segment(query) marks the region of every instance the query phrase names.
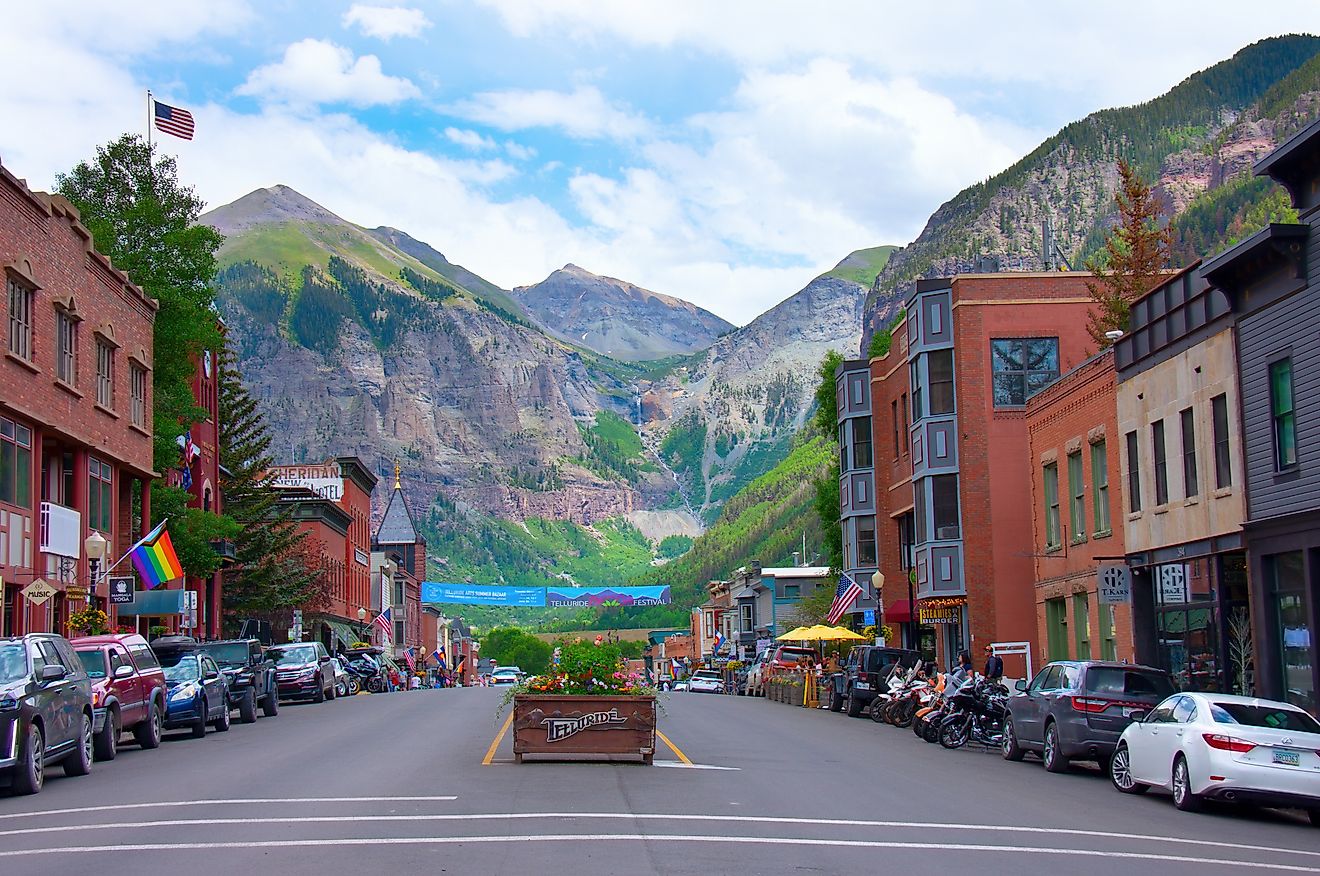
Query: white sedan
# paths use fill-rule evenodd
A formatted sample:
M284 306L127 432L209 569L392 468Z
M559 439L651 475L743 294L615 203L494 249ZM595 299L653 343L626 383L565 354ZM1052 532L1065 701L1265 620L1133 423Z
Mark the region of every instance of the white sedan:
M1311 715L1289 704L1275 701L1209 693L1179 693L1165 699L1141 720L1130 723L1121 736L1111 763L1111 781L1120 792L1136 794L1157 786L1172 791L1175 805L1183 811L1196 811L1206 799L1305 809L1312 823L1320 826L1320 724Z
M519 681L518 673L508 668L497 668L491 675L492 685L497 686L516 685Z
M723 693L723 680L718 672L707 670L699 670L692 675L689 681L689 691L696 692Z

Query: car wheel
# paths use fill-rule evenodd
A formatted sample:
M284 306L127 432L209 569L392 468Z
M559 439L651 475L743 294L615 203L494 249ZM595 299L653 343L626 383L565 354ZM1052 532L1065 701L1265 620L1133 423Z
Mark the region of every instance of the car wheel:
M220 716L213 724L214 729L218 732L225 732L229 730L231 726L231 713L227 696L222 701L222 706L220 712Z
M149 705L147 718L134 728L134 738L142 749L153 749L160 746L163 730L162 710L154 699Z
M246 724L254 723L257 719L258 715L255 689L249 689L239 706L239 710L240 720Z
M101 731L95 735L93 742L95 761L109 761L114 760L117 754L117 747L121 729L118 709L111 708L105 716L103 726Z
M83 713L80 718L78 742L74 750L65 757L63 765L65 774L69 776L84 776L90 773L94 756L93 722L90 715Z
M38 727L29 725L11 781L11 792L17 795L28 795L38 793L44 784L45 768L45 758L44 735Z
M262 712L265 717L273 717L279 714L279 701L277 689L273 689L266 694L262 703Z
M1059 743L1057 725L1052 721L1046 724L1042 755L1046 771L1054 773L1061 773L1069 770L1069 759L1062 755Z
M850 689L845 698L846 714L850 717L857 717L861 715L864 705L860 699L856 698Z
M1121 743L1111 758L1109 764L1109 773L1112 785L1120 792L1130 794L1142 794L1148 790L1149 786L1135 781L1131 773L1131 758L1129 749L1125 743Z
M1201 810L1203 800L1201 796L1192 792L1189 772L1185 758L1180 754L1175 761L1172 774L1172 787L1174 804L1179 810L1187 812L1195 812Z
M840 712L843 707L843 698L841 694L832 689L830 695L829 706L829 710L833 712Z
M192 738L202 738L206 735L207 729L207 720L209 713L206 701L204 699L200 702L199 709L199 715L191 729Z
M1005 721L1001 753L1003 758L1008 761L1019 762L1023 760L1025 752L1020 746L1016 737L1014 724L1010 716Z
M322 679L319 675L316 679L316 685L315 692L313 696L313 702L318 703L323 703L326 699L326 695Z

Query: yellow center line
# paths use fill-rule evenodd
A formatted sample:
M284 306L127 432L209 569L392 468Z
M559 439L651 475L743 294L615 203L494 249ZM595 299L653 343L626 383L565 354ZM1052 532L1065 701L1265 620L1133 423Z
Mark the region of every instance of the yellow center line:
M511 709L511 711L491 744L482 761L482 766L491 765L493 758L503 738L508 731L512 723L514 717Z
M662 732L657 729L656 734L661 741L673 752L682 763L688 766L692 766L693 762Z

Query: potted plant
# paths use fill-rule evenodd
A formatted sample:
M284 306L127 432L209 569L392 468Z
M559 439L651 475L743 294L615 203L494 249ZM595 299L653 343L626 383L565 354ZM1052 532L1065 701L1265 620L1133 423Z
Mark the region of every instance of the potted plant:
M109 622L108 615L103 611L93 606L89 606L73 612L69 616L67 624L71 637L103 635L109 632Z
M653 762L656 734L656 691L640 674L628 671L617 644L578 642L561 647L559 661L544 674L533 676L511 690L505 702L513 701L514 761L522 764L524 755L581 755L638 756L645 765Z

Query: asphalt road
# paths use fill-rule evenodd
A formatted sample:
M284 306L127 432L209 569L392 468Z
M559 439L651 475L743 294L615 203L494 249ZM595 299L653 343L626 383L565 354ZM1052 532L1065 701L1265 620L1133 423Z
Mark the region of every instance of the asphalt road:
M666 700L659 729L683 753L661 744L653 768L634 764L514 762L507 733L497 747L499 690L469 689L358 696L324 704L287 706L278 716L195 741L175 733L154 753L127 744L115 762L96 764L90 777L65 779L57 766L40 796L0 798L0 873L53 874L308 874L383 872L470 873L645 873L930 872L1111 874L1117 872L1176 874L1320 872L1320 834L1296 813L1215 809L1207 814L1180 814L1163 794L1123 797L1098 772L1079 767L1067 775L1047 775L1037 761L1007 764L996 753L971 749L949 752L886 725L754 699L679 693Z

